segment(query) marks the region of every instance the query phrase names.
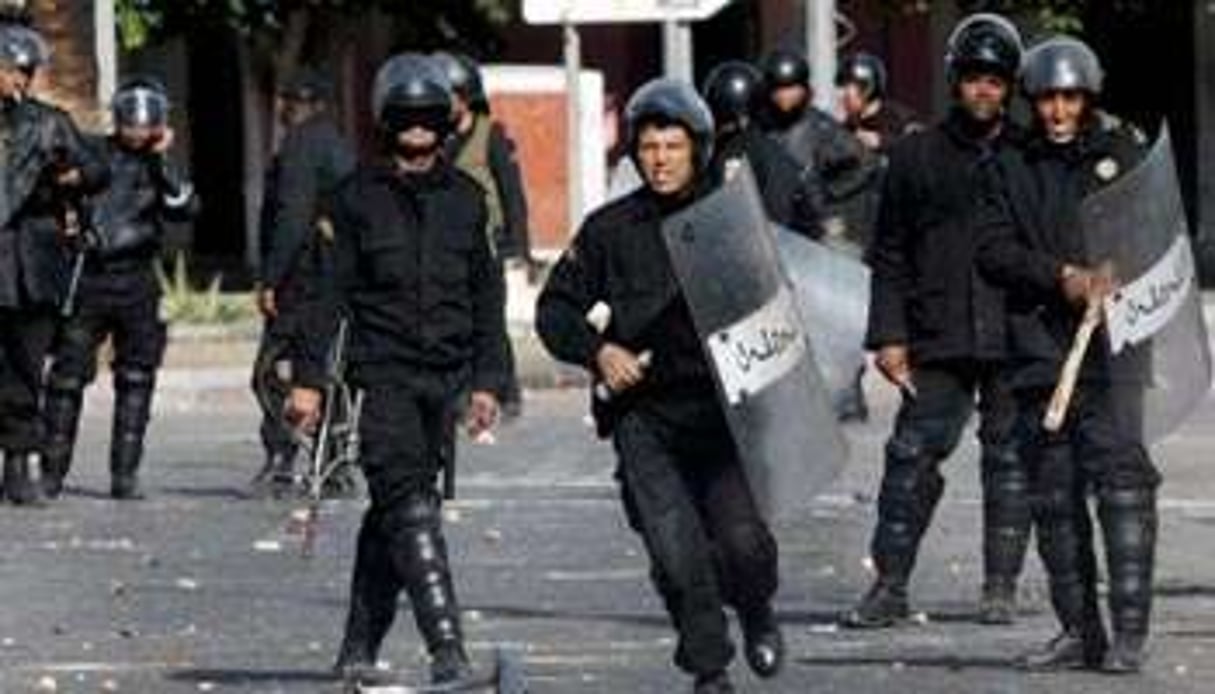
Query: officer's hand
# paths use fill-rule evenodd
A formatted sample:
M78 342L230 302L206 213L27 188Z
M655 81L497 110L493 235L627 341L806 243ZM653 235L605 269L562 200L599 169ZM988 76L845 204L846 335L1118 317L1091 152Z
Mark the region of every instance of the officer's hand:
M857 138L868 150L876 150L880 149L882 143L881 136L877 131L862 129L855 132Z
M596 356L596 363L599 372L608 388L614 393L619 393L629 389L641 381L644 376L644 365L638 356L618 345L607 343L602 346Z
M163 127L158 130L152 142L152 151L157 154L163 155L168 153L174 142L175 138L175 134L173 129L169 127Z
M467 429L470 438L477 440L484 434L490 431L496 426L499 414L499 405L496 395L489 391L474 391L471 395L466 420Z
M1059 280L1061 290L1068 302L1078 306L1085 306L1091 301L1099 301L1114 291L1115 287L1114 279L1110 273L1097 271L1087 268L1069 265L1065 265L1061 271Z
M271 288L260 290L257 294L257 306L260 313L266 318L273 318L277 316L278 312L276 300L275 290Z
M55 181L58 186L66 188L77 187L82 183L83 179L81 169L74 167L57 173Z
M311 432L315 430L321 418L321 406L322 396L321 392L315 389L302 387L296 387L291 390L286 412L287 419L299 430L305 432Z
M875 357L875 364L884 377L891 383L906 393L914 393L909 355L906 345L896 344L882 346Z

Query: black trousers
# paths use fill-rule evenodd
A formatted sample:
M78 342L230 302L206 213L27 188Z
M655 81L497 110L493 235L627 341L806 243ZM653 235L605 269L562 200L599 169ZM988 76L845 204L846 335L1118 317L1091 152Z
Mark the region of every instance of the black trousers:
M674 661L681 669L694 674L705 674L726 668L734 653L723 608L727 603L742 614L768 606L778 587L778 550L771 532L759 514L727 428L688 431L638 409L621 417L614 434L623 500L631 527L641 535L650 556L652 577L680 638Z
M441 522L441 496L437 489L437 476L447 456L454 455L457 405L467 379L464 371L445 373L418 370L395 374L392 383L371 377L355 379L365 393L360 424L361 450L360 459L372 502L362 520L351 584L351 596L343 656L372 661L395 616L400 591L409 593L418 627L432 653L443 646L461 643L460 620Z
M914 568L920 542L945 488L940 466L953 451L978 402L984 506L984 565L986 585L1014 585L1022 566L1030 529L1027 474L1011 436L1017 408L1006 376L998 365L967 361L924 364L914 370L915 397L905 396L898 412L893 434L886 444L885 468L878 503L879 518L870 547L880 578L904 586Z
M1039 552L1049 579L1052 604L1063 627L1093 640L1103 639L1097 602L1097 557L1094 547L1094 520L1088 499L1095 497L1098 518L1105 541L1111 617L1117 633L1147 634L1150 613L1156 525L1155 491L1161 479L1144 446L1141 429L1142 388L1137 385L1081 384L1074 395L1063 429L1050 434L1040 425L1052 393L1045 388L1018 393L1019 411L1015 434L1030 473L1033 516L1037 531Z
M53 338L56 320L54 309L50 307L5 308L0 308L0 450L10 453L36 452L41 444L43 429L39 409L39 398L44 362Z
M78 384L81 388L95 379L98 349L107 338L112 339L114 356L111 370L116 374L127 372L155 373L161 365L167 343L167 328L159 316L159 293L149 293L142 295L118 298L110 297L93 298L81 296L76 313L62 323L55 336L51 376L52 382L65 381Z

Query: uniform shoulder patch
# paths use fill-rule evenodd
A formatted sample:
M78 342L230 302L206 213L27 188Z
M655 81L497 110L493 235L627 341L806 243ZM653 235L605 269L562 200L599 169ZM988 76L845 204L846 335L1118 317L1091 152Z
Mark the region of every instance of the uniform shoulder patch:
M1095 164L1094 171L1098 179L1106 182L1111 181L1120 174L1121 168L1117 160L1112 157L1104 157Z

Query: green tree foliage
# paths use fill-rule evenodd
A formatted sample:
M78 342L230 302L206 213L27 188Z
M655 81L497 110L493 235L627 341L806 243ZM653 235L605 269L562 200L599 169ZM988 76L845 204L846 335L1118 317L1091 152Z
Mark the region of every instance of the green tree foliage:
M927 12L937 8L952 5L962 12L992 11L1023 17L1033 20L1044 32L1060 32L1077 34L1083 32L1085 15L1094 11L1125 13L1142 13L1152 8L1152 0L881 0L887 9L900 12L908 11Z
M500 44L498 28L518 13L518 0L116 0L116 13L120 38L125 49L134 50L190 31L201 26L226 26L240 33L250 45L256 71L268 70L272 82L302 63L325 63L341 45L358 40L357 25L370 12L378 12L392 27L397 46L421 50L453 47L483 59L494 57Z

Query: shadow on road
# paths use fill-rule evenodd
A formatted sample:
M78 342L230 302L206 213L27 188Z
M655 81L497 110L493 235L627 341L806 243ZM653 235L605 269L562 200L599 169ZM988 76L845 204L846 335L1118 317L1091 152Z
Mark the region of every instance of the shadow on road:
M211 683L219 685L245 685L263 683L331 683L339 682L340 678L328 670L284 669L185 669L168 672L165 677L170 681L196 683Z
M792 661L799 666L816 667L900 667L934 669L943 669L952 671L971 670L1020 670L1012 659L985 657L964 657L935 655L927 656L895 656L829 656L796 658Z

